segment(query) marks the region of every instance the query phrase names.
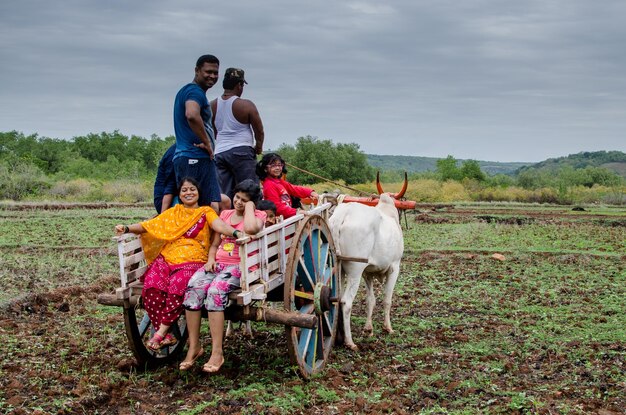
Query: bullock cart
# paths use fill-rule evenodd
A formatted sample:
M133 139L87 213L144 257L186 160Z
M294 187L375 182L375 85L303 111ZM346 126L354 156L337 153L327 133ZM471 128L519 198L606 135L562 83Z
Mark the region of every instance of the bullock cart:
M337 335L340 318L340 301L341 295L339 262L335 250L335 246L326 221L331 203L324 203L304 214L300 214L265 229L253 238L246 236L238 240L241 260L241 289L230 293L230 303L225 312L226 319L233 321L264 321L284 325L287 338L288 352L293 363L297 364L302 375L306 377L321 371L329 357ZM184 348L188 336L184 314L172 328L177 343L154 352L144 344L151 335L151 326L142 306L141 294L143 285L140 279L147 267L139 235L125 234L116 238L120 265L121 286L112 294L102 294L98 296L99 304L122 307L129 346L141 367L149 368L168 363L178 358ZM283 307L269 307L269 302L281 302Z

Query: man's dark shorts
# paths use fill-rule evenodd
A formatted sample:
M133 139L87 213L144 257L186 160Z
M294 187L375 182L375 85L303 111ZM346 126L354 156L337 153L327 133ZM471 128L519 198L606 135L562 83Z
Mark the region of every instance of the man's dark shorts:
M179 156L174 161L174 167L176 175L177 184L180 185L180 181L185 177L192 177L198 181L200 185L200 195L199 205L204 206L210 205L211 202L220 202L221 196L214 161L208 158L198 159Z
M256 173L256 152L254 148L249 146L238 146L215 155L215 161L220 187L223 193L229 196L232 200L234 195L233 190L235 186L245 179L251 179L259 184L259 179Z

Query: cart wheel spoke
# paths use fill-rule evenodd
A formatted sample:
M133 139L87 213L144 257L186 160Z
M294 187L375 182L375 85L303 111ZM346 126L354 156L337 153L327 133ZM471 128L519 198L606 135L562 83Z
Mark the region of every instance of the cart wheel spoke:
M305 299L313 301L314 297L314 296L313 292L294 291L294 296L298 298Z
M322 332L327 336L333 335L332 334L332 329L333 331L332 323L329 317L330 317L329 313L324 313L320 318L320 323L322 326Z
M302 276L303 276L302 281L304 288L310 291L312 291L315 285L314 277L310 273L310 266L305 262L307 258L301 257L299 263L298 269Z
M309 303L311 304L307 304L300 308L298 311L303 314L312 314L316 311L315 310L313 303Z

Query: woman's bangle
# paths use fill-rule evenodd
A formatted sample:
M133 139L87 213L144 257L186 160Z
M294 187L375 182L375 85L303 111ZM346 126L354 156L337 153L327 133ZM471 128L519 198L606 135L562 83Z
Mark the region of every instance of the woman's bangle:
M130 231L128 226L126 225L124 225L124 233L129 233Z
M239 238L238 236L239 232L238 230L234 230L233 235L231 235L237 239Z

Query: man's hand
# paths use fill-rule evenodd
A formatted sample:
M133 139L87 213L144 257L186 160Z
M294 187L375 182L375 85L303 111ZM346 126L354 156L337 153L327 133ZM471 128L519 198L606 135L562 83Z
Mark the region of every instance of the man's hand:
M203 149L208 152L211 159L214 159L214 155L211 146L208 146L208 147L203 143L198 144L194 143L193 145L196 147Z

